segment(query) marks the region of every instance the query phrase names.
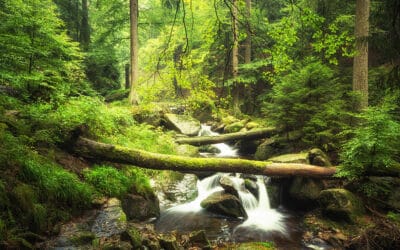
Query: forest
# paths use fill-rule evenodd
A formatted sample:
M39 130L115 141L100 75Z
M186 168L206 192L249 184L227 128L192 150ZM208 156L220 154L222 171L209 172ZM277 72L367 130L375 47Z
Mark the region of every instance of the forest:
M0 249L252 249L400 249L400 0L201 0L0 0Z

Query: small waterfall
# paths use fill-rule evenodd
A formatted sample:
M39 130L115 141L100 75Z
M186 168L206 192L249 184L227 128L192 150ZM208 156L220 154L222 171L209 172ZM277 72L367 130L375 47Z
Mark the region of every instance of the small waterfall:
M218 144L213 144L211 145L219 150L219 153L215 156L220 157L237 157L237 149L234 149L228 145L224 143L216 143ZM220 134L211 131L211 126L201 124L201 129L198 135L199 136L215 136Z
M220 178L224 176L228 177L232 182L234 187L238 192L239 197L246 212L248 217L245 221L234 229L234 231L241 228L252 230L271 231L286 234L286 229L284 223L285 216L276 210L270 208L270 204L268 196L267 190L263 176L257 176L257 184L259 195L259 200L250 192L245 188L244 181L239 174L232 175L225 173L217 173L197 182L198 195L196 199L191 202L176 206L167 210L166 213L195 213L202 210L200 203L212 193L223 190L219 183ZM220 143L212 145L221 150L217 157L237 157L237 150L224 143ZM198 136L214 136L219 134L210 131L210 126L202 125L202 128Z

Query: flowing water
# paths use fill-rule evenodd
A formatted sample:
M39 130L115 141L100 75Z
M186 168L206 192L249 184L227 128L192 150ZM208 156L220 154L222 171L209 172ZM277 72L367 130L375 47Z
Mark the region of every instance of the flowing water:
M223 241L235 242L258 241L274 241L277 247L283 246L283 249L302 249L301 244L301 233L295 225L298 224L295 218L282 209L275 209L271 208L266 186L267 179L263 176L256 176L256 183L258 190L258 199L245 187L244 180L239 174L217 173L201 180L197 180L197 186L198 196L192 201L181 204L168 204L172 207L162 209L161 215L156 224L156 229L160 232L166 232L176 230L182 232L187 232L204 229L210 240L218 242ZM248 215L248 219L233 219L205 212L200 205L201 201L213 193L224 190L219 183L220 178L224 176L230 178ZM212 145L219 149L218 157L237 157L237 151L228 145L223 143ZM208 126L204 126L199 136L210 135L216 135Z

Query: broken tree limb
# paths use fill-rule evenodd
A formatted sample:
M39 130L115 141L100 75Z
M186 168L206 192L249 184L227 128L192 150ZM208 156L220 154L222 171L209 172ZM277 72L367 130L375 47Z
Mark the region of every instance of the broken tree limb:
M247 140L258 139L268 137L278 133L277 129L273 127L268 127L270 128L257 129L249 131L232 133L215 136L205 136L197 137L181 138L176 140L177 143L182 144L188 144L196 146L211 144L219 143L224 142L236 140Z
M306 164L284 163L276 163L238 159L216 158L195 158L171 155L160 154L108 144L97 142L83 137L79 137L76 142L73 148L76 153L86 158L126 164L130 164L145 168L161 170L171 170L185 172L196 171L219 172L232 172L272 176L306 176L319 178L330 177L336 172L336 167L320 167Z

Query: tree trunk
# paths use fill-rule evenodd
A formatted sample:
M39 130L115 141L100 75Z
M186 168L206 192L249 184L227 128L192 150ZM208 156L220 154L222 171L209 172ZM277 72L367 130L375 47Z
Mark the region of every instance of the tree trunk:
M270 128L258 129L250 131L225 134L216 136L207 136L187 138L181 138L176 140L177 143L182 144L188 144L197 146L224 142L236 140L249 140L262 138L269 137L273 135L278 133L278 129L272 127Z
M354 58L353 67L353 90L359 93L361 98L360 101L359 108L362 109L366 108L368 105L368 44L369 26L369 22L370 0L356 0L356 15L355 28L356 50L356 54Z
M251 0L246 0L246 18L247 16L246 38L244 44L245 49L244 58L244 62L246 63L250 63L251 61L251 20Z
M131 104L136 105L138 104L138 96L136 91L136 87L138 82L138 71L139 73L138 66L138 0L130 0L130 54L131 52L130 59L131 70L130 85L130 91L128 99Z
M128 89L126 90L130 89L130 64L125 64L125 89Z
M89 22L88 5L88 1L86 0L82 0L82 15L80 33L80 38L79 40L82 47L84 51L87 51L89 47L90 41L90 29Z
M150 169L179 171L184 172L196 171L217 172L232 172L252 174L272 176L305 176L321 178L332 176L336 171L336 167L320 167L306 164L284 163L276 163L238 159L214 158L195 158L160 154L108 144L98 142L85 138L79 137L74 146L74 152L86 158L93 159L99 161L109 161L117 163L128 164Z
M239 46L239 41L238 20L238 11L237 0L232 0L232 23L233 35L232 56L232 69L233 87L233 91L232 96L233 100L233 110L235 114L241 113L240 112L240 87L238 82L237 81L238 74L239 54L238 48Z

